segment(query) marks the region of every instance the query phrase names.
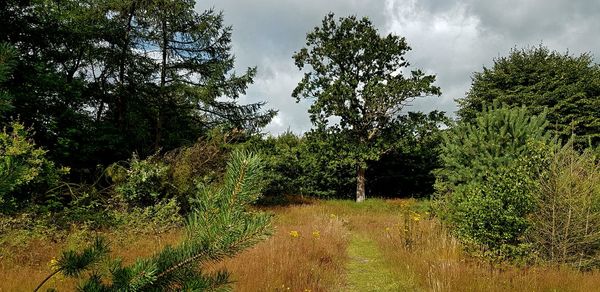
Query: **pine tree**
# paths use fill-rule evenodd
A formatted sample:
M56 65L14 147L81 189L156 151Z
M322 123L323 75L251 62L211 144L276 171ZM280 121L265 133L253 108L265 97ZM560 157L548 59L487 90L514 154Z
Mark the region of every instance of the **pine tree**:
M546 129L548 125L544 114L537 116L530 116L526 108L515 108L491 106L476 116L475 123L462 122L445 133L440 155L442 167L436 171L436 212L458 238L471 250L494 259L515 258L523 256L530 247L522 240L530 225L527 218L535 208L534 197L539 188L539 178L545 165L546 153L543 149L549 149L555 143Z
M61 272L64 276L77 277L87 273L86 278L78 289L82 291L200 291L221 289L230 284L229 275L226 271L207 273L202 270L201 264L216 261L233 255L255 244L267 237L271 233L270 215L260 212L251 212L246 208L259 197L263 185L262 178L263 168L261 158L256 155L240 151L235 151L228 164L224 180L221 185L200 187L192 200L193 212L188 216L185 238L179 245L167 247L153 256L139 259L131 265L126 266L118 259L109 261L109 275L102 275L96 266L108 255L109 250L106 241L99 239L91 246L79 252L73 251L64 252L58 261L56 273ZM51 278L52 274L44 282Z

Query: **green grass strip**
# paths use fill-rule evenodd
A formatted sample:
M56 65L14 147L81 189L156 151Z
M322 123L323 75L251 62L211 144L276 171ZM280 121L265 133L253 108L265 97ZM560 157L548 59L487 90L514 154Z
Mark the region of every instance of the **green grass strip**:
M390 270L382 254L374 241L363 235L359 234L354 234L350 242L348 249L349 261L346 266L347 272L347 286L343 291L416 291L416 285L409 279L403 281L397 278Z

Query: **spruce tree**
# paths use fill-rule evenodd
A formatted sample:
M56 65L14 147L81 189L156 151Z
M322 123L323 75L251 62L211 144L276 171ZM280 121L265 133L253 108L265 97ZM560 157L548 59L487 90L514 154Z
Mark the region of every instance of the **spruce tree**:
M181 243L175 246L169 246L152 256L138 259L132 265L125 265L118 259L108 261L108 276L99 272L103 270L97 267L108 254L108 246L104 240L97 240L92 246L80 251L65 251L58 261L57 271L69 277L87 276L79 287L79 291L196 291L215 290L225 288L230 284L229 275L226 271L211 273L203 271L202 264L217 261L235 254L266 238L271 233L270 215L265 213L249 211L247 207L259 197L263 184L263 166L260 156L236 150L231 156L222 185L200 187L198 192L193 196L192 202L193 210L187 220L185 237Z

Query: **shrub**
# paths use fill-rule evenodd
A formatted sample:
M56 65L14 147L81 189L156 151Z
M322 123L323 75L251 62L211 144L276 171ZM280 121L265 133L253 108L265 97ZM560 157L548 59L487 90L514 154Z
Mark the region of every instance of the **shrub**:
M118 196L130 206L150 206L162 200L169 193L168 189L171 185L168 179L168 166L158 159L157 155L149 157L143 160L139 159L135 153L129 162L128 168L117 164L114 164L108 168L107 173L111 177L115 184L115 191Z
M463 242L482 251L484 255L496 258L516 258L525 252L527 246L523 237L529 227L527 217L535 208L534 197L539 184L537 179L544 168L546 145L550 145L551 140L545 129L546 123L544 116L529 116L524 108L515 109L491 107L479 115L474 124L460 123L444 135L444 142L441 148L441 157L443 168L436 171L437 212L443 220Z
M6 211L11 208L13 211L17 204L30 200L40 200L49 187L57 184L61 174L66 173L69 169L59 169L55 167L54 163L45 157L46 151L40 148L36 147L35 143L30 139L27 131L21 123L13 122L10 130L4 128L0 135L0 210Z
M121 228L129 232L158 234L183 225L184 218L180 215L180 208L175 198L164 200L154 205L146 207L135 207L127 211L114 211L112 215L115 219L115 223Z
M224 174L228 156L230 151L230 141L236 138L241 133L233 132L224 133L219 129L213 131L206 137L200 139L192 145L175 149L164 154L161 159L168 167L168 178L178 196L185 196L193 192L195 187L198 182L208 183L218 181ZM180 204L187 204L187 198L180 198Z
M553 156L547 172L542 179L540 192L535 201L537 208L531 217L532 227L527 237L535 247L540 258L551 263L568 264L581 269L585 269L600 265L600 164L590 151L581 154L572 148L572 144L567 144Z
M301 165L302 145L306 140L290 132L287 132L277 137L268 137L258 142L256 147L264 158L265 162L265 175L268 183L265 189L265 195L272 195L300 194L301 190L300 180L304 174Z
M271 232L270 215L249 210L249 205L260 196L263 183L261 159L255 155L237 151L232 154L223 182L217 185L203 187L196 193L192 211L187 221L184 240L176 246L169 246L151 257L138 259L132 265L125 265L119 260L108 261L108 267L103 269L95 269L83 283L81 289L85 291L190 291L223 290L230 282L227 272L209 273L203 271L202 264L213 262L233 255L249 247L266 238ZM66 276L77 277L101 263L108 254L108 246L103 240L96 240L92 246L80 251L65 251L58 260L55 273L61 273ZM51 277L49 277L38 286L37 290Z

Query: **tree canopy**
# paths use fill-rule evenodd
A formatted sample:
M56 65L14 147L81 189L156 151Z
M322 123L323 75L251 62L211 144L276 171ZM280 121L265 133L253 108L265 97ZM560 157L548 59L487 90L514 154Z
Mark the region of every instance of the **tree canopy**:
M465 98L457 100L460 106L458 113L463 120L473 121L477 113L483 110L486 106L496 102L518 107L526 106L530 114L539 114L548 108L547 118L550 124L549 128L559 135L564 141L568 140L572 134L578 135L577 142L583 146L596 146L600 144L600 65L593 63L592 55L586 54L576 56L566 53L562 54L542 46L519 50L513 49L508 56L495 59L492 67L474 74L472 85Z
M298 102L302 98L315 99L309 110L311 120L316 127L346 133L348 146L352 148L351 156L357 167L357 201L364 200L364 174L368 160L378 160L382 153L390 149L391 139L383 139L387 135L392 134L391 125L397 122L402 110L406 104L416 97L440 93L440 89L433 85L436 76L426 74L420 70L413 70L405 77L403 70L410 65L405 59L405 55L410 49L404 38L392 34L381 36L368 18L346 17L336 20L334 14L330 13L323 19L321 27L317 27L307 35L306 47L295 53L293 57L298 68L302 70L305 66L313 69L307 72L292 93Z
M40 145L48 149L51 158L76 169L92 169L98 164L104 165L129 157L133 151L145 156L159 149L168 150L193 142L215 126L242 129L254 133L267 124L276 113L272 110L263 110L264 102L245 105L238 104L236 99L244 93L256 74L256 68L248 68L240 74L234 73L234 56L231 51L231 27L225 25L223 13L210 10L196 13L193 0L127 1L72 0L50 1L39 0L25 1L10 0L0 3L0 43L8 43L14 52L11 65L12 72L4 84L2 108L7 109L0 120L0 125L8 125L12 119L17 119L35 130L34 140Z

